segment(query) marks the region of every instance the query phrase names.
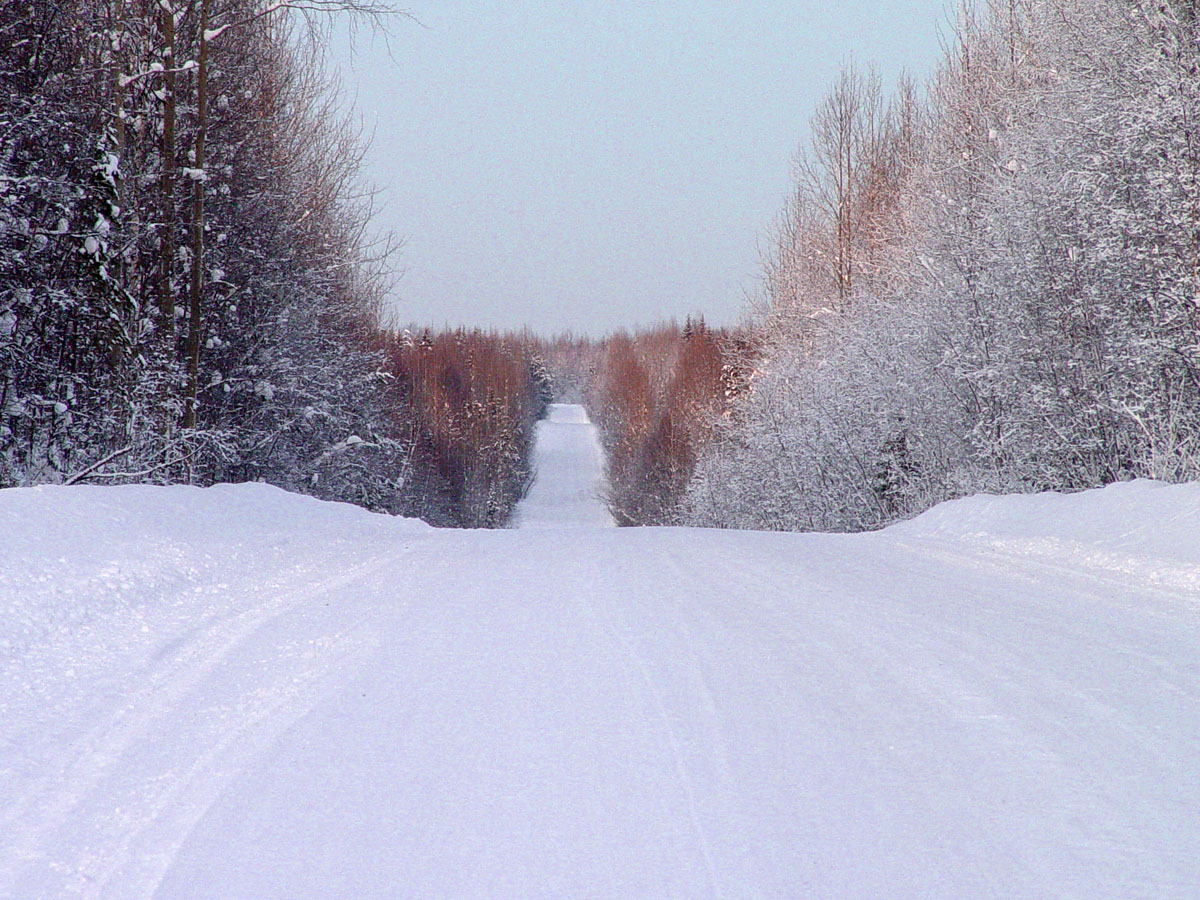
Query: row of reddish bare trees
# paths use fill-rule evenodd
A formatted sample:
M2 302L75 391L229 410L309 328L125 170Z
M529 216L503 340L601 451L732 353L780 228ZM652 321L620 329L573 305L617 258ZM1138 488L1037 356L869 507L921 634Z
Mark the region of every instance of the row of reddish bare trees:
M497 527L503 525L526 490L532 475L530 456L535 422L543 416L552 397L549 378L537 355L535 343L526 336L459 330L432 333L426 331L416 338L409 330L385 339L388 362L404 404L397 409L397 421L410 452L408 469L397 496L399 510L437 525L465 527Z
M702 319L688 320L682 328L673 322L630 335L619 332L596 345L586 401L592 420L597 424L607 456L608 502L617 522L628 525L667 524L676 521L678 504L691 478L699 453L708 439L714 421L727 407L728 402L744 385L745 342L727 331L709 329Z

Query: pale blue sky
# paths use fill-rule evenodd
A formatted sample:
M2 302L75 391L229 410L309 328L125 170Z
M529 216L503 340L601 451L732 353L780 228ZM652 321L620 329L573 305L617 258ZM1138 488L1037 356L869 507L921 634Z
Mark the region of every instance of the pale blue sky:
M595 333L700 312L714 322L733 322L758 284L760 248L788 192L792 160L811 113L844 60L875 64L890 83L902 68L922 78L937 60L939 27L945 23L945 0L810 2L576 2L411 0L405 6L421 23L395 22L389 59L381 41L360 34L353 56L344 37L335 38L334 59L365 126L374 133L365 175L382 189L377 222L406 240L393 304L401 321Z

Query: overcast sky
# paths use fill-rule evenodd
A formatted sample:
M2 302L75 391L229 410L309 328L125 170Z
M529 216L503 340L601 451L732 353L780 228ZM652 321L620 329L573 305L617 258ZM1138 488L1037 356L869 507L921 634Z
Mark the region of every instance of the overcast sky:
M875 64L890 83L903 68L921 78L934 67L945 20L945 0L803 2L799 0L614 2L529 0L410 0L405 6L420 22L397 21L392 28L391 58L380 40L360 34L352 49L344 34L334 38L334 60L358 115L374 135L365 176L381 189L377 224L406 240L393 302L400 321L593 333L701 312L712 322L733 322L758 284L760 247L788 192L792 160L811 113L844 60Z

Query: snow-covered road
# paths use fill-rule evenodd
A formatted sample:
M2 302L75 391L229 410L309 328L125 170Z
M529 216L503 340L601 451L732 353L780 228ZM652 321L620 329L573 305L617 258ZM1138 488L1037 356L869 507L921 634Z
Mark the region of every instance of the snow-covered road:
M613 520L601 496L604 480L604 455L595 429L582 406L571 404L551 404L547 417L538 423L535 448L536 478L528 495L520 504L513 518L517 527L558 527L574 525L595 526L613 526Z
M35 488L0 492L0 897L28 900L69 897L221 900L417 898L1198 898L1200 890L1200 487L1137 482L1078 495L963 499L876 535L843 536L549 526L486 532L441 531L255 485L195 488ZM553 429L595 442L588 428Z

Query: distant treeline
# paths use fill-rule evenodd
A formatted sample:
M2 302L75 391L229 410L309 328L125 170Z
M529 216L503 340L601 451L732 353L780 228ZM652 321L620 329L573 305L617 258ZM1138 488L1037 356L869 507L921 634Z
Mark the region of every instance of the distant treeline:
M410 331L388 337L386 344L389 367L406 402L397 410L397 423L409 453L408 470L396 497L397 512L421 517L435 525L469 527L497 527L506 523L516 502L525 494L532 476L531 457L535 422L544 416L553 394L549 376L537 353L537 347L529 337L458 330L432 334L428 329L416 336Z
M618 333L593 341L566 336L542 343L540 349L562 394L585 404L600 434L607 460L607 501L616 520L623 525L668 524L679 520L679 506L716 420L727 411L732 400L746 386L749 340L727 329L710 329L701 316L683 323L666 323L632 334Z

